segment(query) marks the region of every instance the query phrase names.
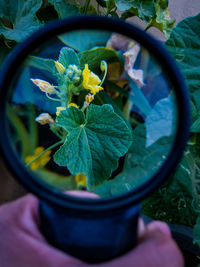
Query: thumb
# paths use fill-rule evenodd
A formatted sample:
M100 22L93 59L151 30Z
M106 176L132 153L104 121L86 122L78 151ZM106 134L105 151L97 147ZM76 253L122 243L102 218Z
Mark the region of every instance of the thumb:
M170 267L184 267L184 262L183 257L178 247L170 235L170 232L167 225L161 222L151 222L146 229L146 230L140 238L140 242L136 248L124 255L107 263L101 264L102 267L119 267L123 266L130 267L134 266L141 267Z

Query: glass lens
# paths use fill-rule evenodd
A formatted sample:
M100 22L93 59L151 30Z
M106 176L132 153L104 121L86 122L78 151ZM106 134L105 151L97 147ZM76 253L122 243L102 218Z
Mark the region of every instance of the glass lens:
M10 88L7 106L7 113L11 143L15 152L21 161L39 182L63 193L67 191L78 190L93 192L101 198L107 198L133 191L153 176L165 161L173 144L177 128L177 104L173 86L170 82L162 67L150 53L150 52L134 40L122 35L107 31L79 30L60 35L38 46L26 59L17 71Z

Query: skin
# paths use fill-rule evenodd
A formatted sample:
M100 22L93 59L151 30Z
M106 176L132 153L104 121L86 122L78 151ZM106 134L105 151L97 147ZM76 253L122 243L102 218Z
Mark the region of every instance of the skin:
M143 267L183 267L184 265L183 257L175 242L173 240L168 226L164 223L158 221L154 221L145 227L142 220L139 221L139 244L135 249L120 257L111 261L105 263L89 265L75 258L60 251L49 245L41 234L39 230L38 203L38 199L32 195L28 195L11 203L5 204L0 207L0 263L1 267L39 267L37 266L46 267L65 267L69 266L78 267L78 266L85 267L89 266L110 267L130 266Z

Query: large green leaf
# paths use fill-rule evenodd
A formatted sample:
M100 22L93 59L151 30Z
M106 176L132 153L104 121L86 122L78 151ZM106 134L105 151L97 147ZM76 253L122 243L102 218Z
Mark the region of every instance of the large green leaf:
M91 104L87 109L86 118L84 112L74 107L71 107L66 110L60 112L57 120L57 124L68 132L65 142L55 154L54 159L57 164L61 166L66 166L72 174L83 173L87 176L87 187L90 191L95 186L102 183L109 178L113 170L117 169L119 158L123 156L126 153L132 142L132 132L123 119L115 113L111 105L107 104L100 106Z
M1 0L0 3L0 18L1 18L8 21L4 24L1 21L0 28L0 34L3 34L7 39L12 40L19 42L23 40L29 36L32 33L38 29L41 25L41 24L37 18L35 13L38 11L42 4L42 0L16 0L13 4L13 0ZM10 23L10 27L8 27L9 22ZM6 27L5 24L7 25Z
M133 132L133 141L132 145L127 153L123 168L122 173L112 180L106 182L102 185L98 186L96 190L96 193L103 197L108 197L113 196L133 190L140 185L149 179L158 169L161 165L168 153L171 146L171 141L169 137L162 138L149 147L146 147L146 131L144 125L139 125Z
M192 148L193 146L190 146L185 153L183 158L177 169L175 174L161 189L156 192L148 199L144 201L143 206L143 212L147 215L154 219L163 220L170 223L177 224L183 224L188 226L193 227L196 221L198 211L200 211L199 206L199 198L197 190L198 186L198 178L200 174L199 167L197 163L199 159L199 148L197 151L197 147L194 147L195 153Z
M73 65L78 65L79 67L80 63L79 58L76 52L72 49L67 47L63 47L60 52L59 57L59 59L58 59L61 64L66 68L70 65L72 64Z
M57 78L56 73L57 75L57 71L55 65L55 61L51 59L49 59L33 56L29 56L28 63L31 66L37 68L37 70L39 70L45 73L45 75L50 75L50 77L55 79Z
M90 69L94 70L92 71L96 71L100 70L100 64L102 60L104 60L108 63L116 62L119 61L119 57L115 50L102 47L98 47L96 48L79 53L80 63L81 67L84 67L85 64L88 64Z
M167 40L166 45L167 48L175 58L182 70L182 71L185 76L190 92L195 92L193 91L199 90L200 86L200 29L200 13L194 17L190 17L180 22L172 31L169 40Z
M58 15L60 18L64 18L70 16L78 15L80 12L79 13L79 8L76 6L72 4L67 3L65 0L48 0L49 3L53 5L58 14Z
M146 145L149 146L155 142L160 138L165 136L169 136L173 134L173 129L177 122L175 119L175 112L172 99L172 95L170 95L166 98L162 99L155 104L155 105L146 119L147 139Z
M76 30L78 31L74 31L64 34L60 35L59 37L62 42L80 52L82 52L86 50L91 49L97 46L105 46L107 42L111 35L111 32L104 31L88 30Z
M193 119L192 124L190 131L194 133L200 133L200 90L196 90L193 94L192 92L192 98L193 102L191 102L192 110L192 115Z
M116 4L117 8L121 11L124 11L130 9L133 5L135 1L136 0L116 0Z

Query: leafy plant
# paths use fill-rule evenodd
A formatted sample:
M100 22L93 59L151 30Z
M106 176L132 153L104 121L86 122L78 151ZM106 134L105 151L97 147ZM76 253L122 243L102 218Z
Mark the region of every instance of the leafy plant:
M170 37L165 44L170 53L174 56L184 75L190 92L191 100L192 114L191 137L183 158L175 174L168 183L157 192L144 202L143 208L145 213L154 218L163 220L168 222L187 225L194 228L194 241L200 246L198 228L199 230L200 207L199 174L200 161L199 152L200 132L199 123L200 119L199 114L200 78L200 62L199 53L200 35L199 31L200 23L200 15L198 14L197 16L184 19L173 29Z
M88 0L82 1L72 1L75 3L70 3L66 0L38 0L34 1L28 0L17 0L14 6L11 0L2 0L0 4L0 36L1 34L0 43L0 65L2 63L8 53L17 43L22 41L47 22L55 19L82 14L94 14L111 16L123 19L130 17L138 16L143 21L147 24L147 29L151 27L155 27L162 31L168 37L174 24L174 20L170 20L168 6L168 0L131 0L127 1L121 0L104 0L92 1ZM82 50L88 49L86 48Z
M63 0L34 1L28 0L17 0L13 6L12 1L2 0L0 4L0 65L8 54L17 43L22 41L32 33L47 22L56 19L78 14L94 14L105 15L125 19L136 16L146 23L146 31L151 27L155 27L162 31L168 39L165 46L175 58L185 76L191 96L192 116L191 137L183 159L173 177L158 191L142 204L144 212L153 218L164 220L171 223L184 224L195 228L195 240L200 246L199 235L200 215L199 188L199 168L200 160L199 156L200 132L200 108L199 104L200 96L199 82L200 78L199 50L200 40L199 30L200 26L200 15L183 20L172 30L175 21L170 19L167 0L99 0L92 2L88 0L80 2L76 1L70 2ZM77 119L84 124L76 123L80 132L80 125L84 125L82 132L87 132L90 125L85 123L85 119L90 115L91 109L107 109L112 110L115 119L123 118L122 109L123 104L120 98L113 99L100 92L96 96L97 107L92 104L89 108L88 115L74 107L69 107L65 104L67 111L61 111L57 118L59 128L50 127L54 133L61 137L60 142L66 139L66 130L62 123L69 117L77 115ZM81 74L86 63L94 73L100 73L99 67L102 59L109 64L116 63L118 56L116 52L98 48L88 51L88 41L83 44L78 40L74 48L80 52L75 65L81 67ZM33 153L37 143L36 136L37 128L33 122L34 108L29 114L31 123L28 127L29 131L24 127L22 121L18 115L19 110L15 112L9 111L9 120L15 122L17 135L22 136L23 142L21 142L23 158L28 154ZM135 161L125 161L125 166L135 163L135 183L137 179L137 175L143 168L145 180L145 166L141 166L140 162L141 156L147 153L144 142L148 125L144 127L140 125L134 132L133 139L143 144L142 154L138 154L139 149L135 146L131 146L131 152L135 157ZM59 76L53 59L34 58L30 61L33 67L39 67L41 71L47 72L56 82ZM120 176L108 182L106 188L103 184L96 189L106 196L111 196L117 191L124 177ZM130 83L131 89L135 96L134 101L142 106L147 116L152 111L148 103L138 88ZM60 188L76 188L76 183L73 177L63 183L62 177L56 177L52 176L50 180ZM116 91L126 97L127 92L109 78L103 83ZM159 142L167 144L169 137L165 136L148 148L159 152ZM71 64L68 57L57 60L65 68ZM124 113L125 118L129 117L130 103L127 101ZM124 183L124 187L119 189L124 193L128 190L130 184ZM133 169L126 167L126 176L130 178ZM30 148L28 141L30 132L34 145ZM94 54L98 58L94 66L92 61ZM65 163L57 156L57 160L65 165L70 163ZM124 125L129 125L121 119L120 122ZM138 125L138 121L134 119L134 126ZM65 43L65 35L60 39ZM75 134L72 126L70 133ZM149 128L153 125L149 119ZM88 184L93 185L92 178ZM48 86L48 90L56 89ZM98 106L102 102L107 105ZM73 94L68 96L68 101ZM84 93L82 99L86 99ZM152 140L148 138L150 145ZM82 103L81 98L77 101ZM51 97L48 92L46 96ZM148 134L152 132L150 128Z

